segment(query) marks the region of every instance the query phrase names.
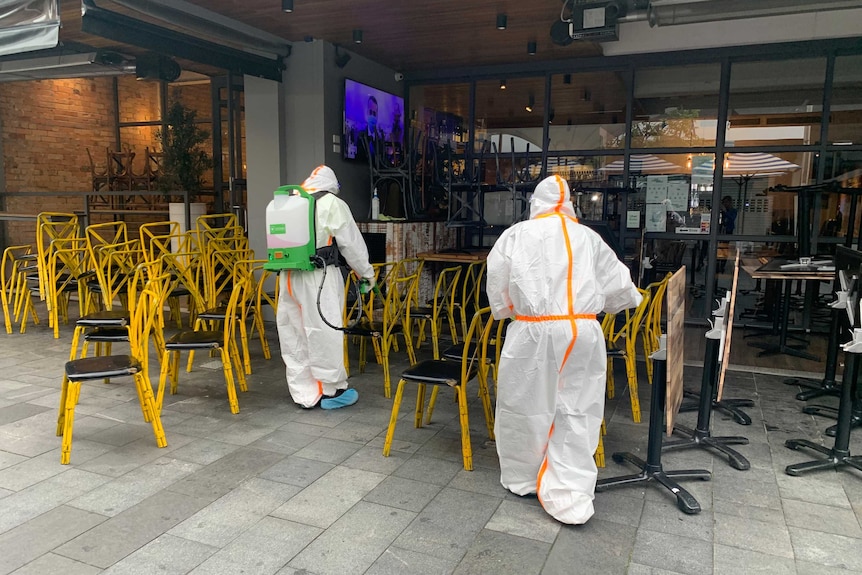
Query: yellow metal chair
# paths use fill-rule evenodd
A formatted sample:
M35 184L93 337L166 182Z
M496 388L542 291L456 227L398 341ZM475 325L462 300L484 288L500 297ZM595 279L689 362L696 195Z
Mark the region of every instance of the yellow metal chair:
M613 390L613 359L625 359L627 379L630 397L633 421L638 424L641 420L641 413L638 395L638 383L635 346L650 300L650 291L638 288L643 298L641 303L635 308L625 311L625 321L617 331L614 321L617 316L612 316L613 320L604 320L609 322L607 342L607 367L608 389Z
M166 236L168 240L174 237L180 237L182 234L180 224L174 221L160 221L141 224L138 229L142 252L145 257L150 260L156 259L152 256L155 254L161 255L165 247L161 244ZM154 246L152 244L158 237L160 241L160 245ZM166 243L170 252L170 241Z
M44 301L48 295L45 286L45 273L47 269L49 254L49 248L52 241L60 239L67 239L80 237L80 230L78 218L75 214L60 212L40 212L37 217L36 243L37 251L37 264L39 286L38 291L40 300Z
M460 279L460 298L456 301L455 306L459 311L462 335L466 333L468 326L467 318L482 306L480 304L482 289L482 283L486 267L486 261L478 261L468 264Z
M145 421L151 422L158 447L165 447L167 443L148 372L150 332L158 328L158 315L165 295L169 277L165 274L148 277L140 294L136 293L129 333L130 355L113 355L79 359L67 362L61 392L57 429L57 435L62 435L61 464L70 463L75 408L79 400L82 383L91 380L132 376L134 380Z
M462 270L462 266L453 266L440 271L436 281L433 296L428 305L418 306L411 309L411 317L416 323L418 330L415 347L418 349L425 338L426 324L430 324L433 355L434 360L440 358L439 336L442 329L443 319L447 321L453 343L458 344L458 337L454 313L458 285Z
M22 296L22 290L26 290L26 276L21 268L31 260L29 256L34 255L32 246L25 245L7 247L3 252L0 262L0 297L2 304L6 333L12 334L12 318L15 317L15 322L19 321L19 314L17 308L19 300ZM27 301L31 301L28 296Z
M153 275L160 273L160 261L146 262L140 252L138 239L123 244L100 247L97 252L101 261L97 265L100 288L104 308L79 317L73 334L70 360L76 359L78 345L82 336L85 340L79 357L86 357L88 343L96 343L96 355L101 355L101 345L105 343L105 354L111 355L112 343L128 341L128 331L131 320L131 311L134 304L135 290L139 288L141 264L147 264L148 274ZM159 318L159 330L155 333L157 346L161 344L160 334L163 321L160 313Z
M239 265L243 262L253 262L255 252L246 248L212 248L204 256L205 264L203 270L205 291L204 296L205 309L196 314L194 329L213 329L226 318L226 308L225 301L233 291L237 270L248 271L247 266ZM250 353L248 343L248 335L244 320L240 326L240 341L245 373L251 374ZM254 319L264 355L269 360L270 352L265 335L262 319L258 313ZM238 311L245 321L250 312L254 315L254 309L247 306L244 300ZM194 358L194 349L189 354L187 370L191 371ZM248 281L253 285L254 279L252 275Z
M225 310L225 317L220 331L212 330L184 330L174 335L165 342L165 351L167 356L161 367L156 405L160 410L163 400L165 386L169 377L171 381L171 394L175 394L178 388L179 360L181 352L187 351L191 354L195 350L202 350L217 352L221 359L230 409L235 414L239 412L234 375L234 368L241 391L247 391L246 381L239 349L236 343L235 332L241 316L239 311L250 285L250 274L238 274ZM173 281L184 282L192 297L202 306L202 297L198 291L193 278L189 276L190 268L176 262L188 259L192 255L179 253L162 256L166 269L184 270L184 274ZM172 259L174 263L166 263Z
M360 337L360 373L365 369L365 348L366 340L370 339L384 371L384 393L387 398L391 396L389 361L390 350L396 350L397 335L402 335L411 365L416 362L415 355L408 327L410 322L410 308L412 301L413 289L418 278L418 271L414 271L411 275L393 277L381 288L385 289L383 311L374 311L375 317L371 320L367 314L354 326L345 328L344 332L347 337ZM373 309L373 296L362 301L366 309Z
M493 323L490 319L490 308L486 307L476 311L465 335L462 355L459 361L433 359L423 361L407 369L402 373L397 387L383 449L383 456L389 456L405 387L407 383L415 383L417 387L417 398L415 410L414 424L416 428L422 427L426 386L433 385L435 390L444 385L452 388L455 392L459 410L459 420L461 433L462 455L464 469L470 471L473 467L467 400L467 383L477 377L489 438L494 439L494 426L492 409L486 381L480 368L482 341L487 342Z
M668 282L672 274L668 273L661 281L648 285L646 289L651 293L649 304L643 324L639 333L641 337L644 350L648 380L650 384L652 383L653 371L653 363L651 355L659 349L659 343L662 332L662 308L665 294Z
M142 241L142 249L144 249L144 256L147 261L158 261L163 254L179 253L195 254L188 263L196 270L195 276L197 284L202 287L202 258L197 246L196 232L172 233L164 235L148 235L146 242ZM187 298L188 324L193 327L197 312L201 310L195 309L193 298L189 298L189 292L181 284L175 286L173 290L169 293L167 302L170 310L170 316L174 321L178 329L182 329L183 323L180 301L183 297ZM171 270L172 276L176 273Z
M49 316L49 324L53 329L54 338L59 338L59 321L68 322L68 306L73 292L77 293L80 309L80 315L86 314L90 293L87 285L92 277L91 264L86 242L83 238L54 239L48 249L49 256L47 268L45 272L46 305Z

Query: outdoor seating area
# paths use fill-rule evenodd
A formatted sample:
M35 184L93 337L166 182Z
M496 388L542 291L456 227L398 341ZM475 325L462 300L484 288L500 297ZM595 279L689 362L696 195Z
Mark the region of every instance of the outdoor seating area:
M672 495L645 484L596 493L596 515L583 527L564 526L545 514L536 497L516 497L501 487L493 433L496 369L507 323L494 321L483 302L484 253L426 253L375 266L380 292L361 293L348 281L344 359L350 369L350 385L361 394L358 405L335 411L301 409L289 399L282 361L269 359L279 343L261 302L278 303L271 283L230 214L201 216L192 232L178 235L175 224L147 226L135 237L122 222L88 226L82 238L72 214L42 214L36 250L8 250L4 258L15 271L21 262L35 262L36 270L22 269L5 288L13 330L4 337L0 394L0 504L9 510L0 521L0 572L135 572L168 560L174 572L345 573L434 572L569 573L572 564L592 565L599 572L733 573L742 563L775 573L862 569L862 485L854 472L787 475L784 468L805 458L784 445L788 439L830 446L823 417L804 414L793 396L805 384L787 385L780 369L728 371L724 392L748 401L748 427L717 410L710 429L715 436L744 436L737 461L679 445L663 455L666 470L697 467L709 481L683 480L700 513L684 514ZM595 456L601 484L629 472L616 452L645 453L656 415L656 379L665 377L650 358L664 330L668 274L642 291L643 305L601 322L608 342L608 387L602 440ZM688 393L696 393L704 379L703 329L688 327L684 381ZM681 429L699 429L703 413L679 413ZM52 533L39 545L19 545L37 529ZM134 535L118 540L108 535L134 523ZM826 408L838 406L834 394L826 394ZM419 290L423 273L434 290ZM181 374L179 358L184 351L190 356ZM332 547L347 538L359 547ZM862 447L857 438L848 437L850 450Z
M0 394L0 506L0 572L11 573L81 572L139 573L161 563L178 573L295 573L429 573L433 572L570 573L573 564L598 572L728 573L757 568L768 573L852 572L862 569L860 514L862 483L851 473L817 473L801 478L784 475L784 466L805 458L783 446L786 439L803 437L825 443L823 418L803 415L783 377L739 370L729 373L726 393L753 400L752 426L744 427L717 413L712 426L716 435L746 435L750 444L738 448L752 462L750 471L738 471L704 450L666 452L663 462L667 468L698 467L712 471L712 481L683 482L704 508L699 515L683 515L666 493L647 487L597 493L596 514L585 527L562 526L544 513L535 498L514 496L500 487L496 455L474 390L466 395L472 441L473 471L464 470L459 405L441 392L430 421L415 429L412 409L402 410L387 458L382 453L393 409L382 388L382 366L372 363L351 375L351 386L359 390L361 401L347 410L302 410L289 401L281 361L266 361L259 346L249 347L253 368L237 415L228 410L220 361L202 359L190 373L183 373L176 395L165 393L160 415L168 446L159 448L141 411L135 387L120 379L83 381L75 418L75 437L70 466L60 465L61 439L54 434L63 364L67 362L72 325L61 324L60 341L44 323L4 337ZM605 452L643 450L649 421L633 424L623 363L615 361L618 394L607 402ZM647 406L650 391L644 361L637 361L641 405ZM403 349L390 357L393 375L410 367ZM608 457L600 479L629 472ZM702 369L685 366L686 387L697 388ZM431 346L421 345L416 359L432 358ZM677 418L693 427L694 414L682 413ZM266 328L267 340L277 348L274 329ZM151 356L151 378L159 363ZM854 436L851 449L862 448Z

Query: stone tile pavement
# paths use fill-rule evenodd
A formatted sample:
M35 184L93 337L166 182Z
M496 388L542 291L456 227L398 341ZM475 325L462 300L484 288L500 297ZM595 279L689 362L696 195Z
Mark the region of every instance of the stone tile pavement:
M862 476L853 472L819 472L801 477L785 476L783 466L811 458L783 447L785 439L803 437L832 444L821 432L833 422L801 414L794 390L773 375L734 371L728 378L728 395L754 399L753 426L743 427L715 412L714 435L746 435L751 443L738 449L751 460L752 469L739 472L704 450L675 451L663 456L666 469L705 468L714 473L711 482L684 482L704 508L700 515L683 515L667 492L651 486L623 487L596 495L596 516L584 527L562 526L545 514L535 498L513 496L499 485L497 458L476 404L470 413L476 470L462 470L457 412L447 393L442 394L431 426L413 429L410 396L404 403L391 458L380 454L392 404L382 396L382 369L374 364L350 379L361 395L358 405L333 412L300 410L289 401L280 357L265 362L256 341L251 342L254 370L236 416L229 413L219 362L199 354L192 374L181 371L179 393L166 399L162 418L170 445L158 450L149 425L144 422L130 381L85 384L77 411L71 466L60 466L60 439L54 435L60 379L72 332L66 325L57 341L44 326L29 327L27 334L0 335L0 574L292 574L567 574L574 573L685 574L734 573L823 574L862 572ZM607 402L606 452L625 450L645 456L647 423L633 424L620 365L617 399ZM699 388L700 368L686 366L688 387ZM610 461L600 477L634 472ZM641 383L643 414L649 410L649 385ZM393 374L405 366L404 359L395 358ZM694 413L684 413L681 421L693 425ZM278 350L273 327L269 325L273 349Z

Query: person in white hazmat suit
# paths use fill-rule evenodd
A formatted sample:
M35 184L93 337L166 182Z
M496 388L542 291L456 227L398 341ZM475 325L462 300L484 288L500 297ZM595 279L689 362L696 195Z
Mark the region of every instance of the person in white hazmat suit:
M279 275L279 296L276 318L282 357L286 367L286 376L290 394L294 402L305 408L312 408L319 404L325 410L351 405L358 400L358 392L354 389L348 389L347 376L343 361L343 333L325 324L321 312L332 325L341 325L344 303L344 279L338 267L330 266L325 273L323 268L308 271L298 270L283 270ZM334 239L340 253L355 272L373 285L374 272L370 263L366 245L347 204L337 196L340 187L334 171L322 164L301 185L310 194L323 191L331 192L316 197L316 245L318 249L331 245ZM316 300L323 281L319 311Z
M597 469L593 458L598 442L603 413L606 370L606 346L596 314L602 311L613 313L638 305L642 298L630 277L629 270L597 233L577 221L566 180L554 175L538 183L530 201L530 219L511 226L497 240L487 258L487 294L494 318L514 318L507 331L499 365L495 431L503 487L520 496L536 493L544 509L559 521L569 524L583 524L592 516Z

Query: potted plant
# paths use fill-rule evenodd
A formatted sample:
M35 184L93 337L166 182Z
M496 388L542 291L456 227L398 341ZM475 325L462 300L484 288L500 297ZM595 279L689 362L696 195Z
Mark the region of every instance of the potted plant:
M179 95L175 93L172 98L165 117L166 129L158 130L155 135L157 141L161 144L162 156L158 188L165 193L168 200L179 192L188 192L190 204L190 221L194 221L197 216L206 213L205 204L197 201L204 182L204 175L214 166L211 157L201 146L209 140L210 134L207 130L200 128L196 120L196 111L187 107L181 102ZM183 202L169 205L171 220L178 220L184 232L186 228L185 206Z

